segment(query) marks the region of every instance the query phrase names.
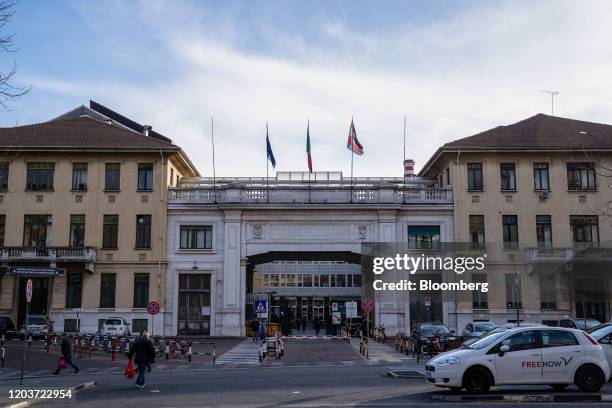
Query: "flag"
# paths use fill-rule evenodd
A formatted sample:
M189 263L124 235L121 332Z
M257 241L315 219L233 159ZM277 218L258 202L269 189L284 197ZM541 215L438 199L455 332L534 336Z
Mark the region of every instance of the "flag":
M266 131L266 142L267 154L267 158L271 163L273 168L275 168L276 164L276 161L274 156L272 150L268 135L268 131Z
M348 139L347 144L347 148L353 152L355 154L359 155L363 155L364 151L363 152L363 147L358 140L357 137L353 121L352 119L351 122Z
M313 171L312 161L311 152L311 148L309 132L309 123L307 126L307 136L306 147L308 166L309 172L312 173Z

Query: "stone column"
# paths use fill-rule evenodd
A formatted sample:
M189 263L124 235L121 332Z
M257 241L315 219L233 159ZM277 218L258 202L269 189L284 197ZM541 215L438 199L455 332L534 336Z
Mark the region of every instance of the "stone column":
M241 336L243 323L242 317L244 310L244 287L243 282L245 274L245 267L241 261L241 210L227 210L224 214L225 218L224 223L224 237L223 250L224 252L222 301L221 310L222 316L221 335L230 336Z

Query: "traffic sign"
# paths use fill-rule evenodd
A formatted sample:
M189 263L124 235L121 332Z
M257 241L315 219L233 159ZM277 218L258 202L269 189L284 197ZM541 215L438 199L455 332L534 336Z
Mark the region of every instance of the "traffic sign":
M32 280L30 279L28 279L26 286L26 299L29 304L31 302L33 290L32 285Z
M259 315L263 314L267 314L267 300L263 300L259 299L261 300L255 300L254 307L255 313L257 313Z
M146 309L149 314L154 315L158 314L161 308L160 304L156 301L152 301L150 302L149 302Z
M361 300L361 309L365 312L369 312L373 311L375 307L375 303L374 299L370 298L365 298Z
M424 305L427 306L431 306L431 298L429 297L425 297L424 300Z

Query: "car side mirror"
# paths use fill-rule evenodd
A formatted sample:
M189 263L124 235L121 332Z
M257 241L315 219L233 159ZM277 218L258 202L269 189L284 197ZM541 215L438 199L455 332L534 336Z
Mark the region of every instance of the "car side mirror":
M507 345L502 345L499 350L499 355L502 356L507 352L510 351L510 347Z

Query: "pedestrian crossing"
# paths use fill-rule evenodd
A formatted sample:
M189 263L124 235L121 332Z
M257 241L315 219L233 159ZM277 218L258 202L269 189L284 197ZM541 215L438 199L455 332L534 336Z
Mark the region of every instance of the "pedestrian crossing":
M232 349L228 351L216 360L216 365L255 365L259 364L259 343L249 339L240 343Z
M412 357L399 352L386 345L373 341L369 342L369 359L367 359L367 364L377 364L400 363L408 363L416 360ZM354 339L351 344L355 351L359 353L359 339Z

